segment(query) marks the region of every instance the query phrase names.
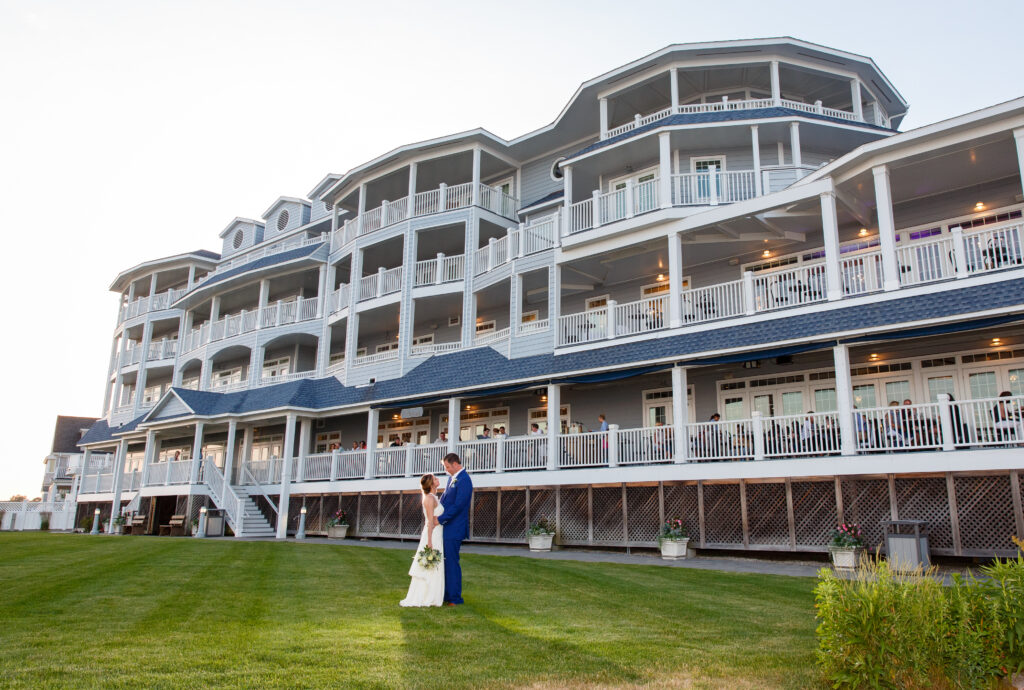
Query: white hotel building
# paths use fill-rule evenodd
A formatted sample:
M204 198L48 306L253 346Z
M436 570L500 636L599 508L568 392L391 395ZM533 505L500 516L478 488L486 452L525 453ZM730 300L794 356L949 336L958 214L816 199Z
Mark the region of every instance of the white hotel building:
M220 233L221 253L198 251L146 261L119 274L110 287L123 295L114 330L102 418L81 440L86 468L74 480L79 517L119 510L145 516L144 531L154 533L174 515L196 516L201 506L222 508L235 535L283 537L295 531L301 506L313 535L340 505L358 536L414 536L420 531L417 475L441 471L441 456L457 451L475 477L471 540L520 543L530 522L543 514L556 522L563 545L652 546L662 518L682 517L698 549L821 551L838 521L859 521L874 545L888 519L928 520L933 554L983 556L1012 551L1011 534L1024 534L1020 469L1024 467L1024 255L1022 249L1024 98L900 133L908 103L870 58L789 38L673 45L584 83L550 125L508 141L480 129L404 146L316 184L306 197L279 197L258 219L234 218Z

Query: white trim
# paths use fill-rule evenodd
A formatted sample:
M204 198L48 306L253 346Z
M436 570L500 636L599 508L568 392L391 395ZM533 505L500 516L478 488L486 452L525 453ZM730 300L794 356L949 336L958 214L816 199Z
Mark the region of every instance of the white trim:
M593 296L585 300L585 311L592 311L606 307L608 302L610 299L610 294L606 293L607 294ZM593 304L597 302L603 302L599 304L595 305Z

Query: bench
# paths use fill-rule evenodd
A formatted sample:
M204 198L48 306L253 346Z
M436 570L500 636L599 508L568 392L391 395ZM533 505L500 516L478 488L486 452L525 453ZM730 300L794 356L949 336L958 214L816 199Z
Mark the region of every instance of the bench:
M129 534L134 535L140 535L145 533L146 516L142 514L134 514L128 524Z
M160 525L159 528L159 536L184 536L184 531L185 515L180 514L178 515L172 515L168 524Z

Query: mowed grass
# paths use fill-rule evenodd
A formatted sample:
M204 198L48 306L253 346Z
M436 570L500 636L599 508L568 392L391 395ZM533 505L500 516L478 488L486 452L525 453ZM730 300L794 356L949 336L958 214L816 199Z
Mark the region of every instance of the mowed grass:
M569 562L463 554L466 605L456 608L408 610L397 606L407 589L410 552L346 544L286 543L3 532L0 536L0 685L16 687L422 687L426 688L547 687L821 687L814 661L813 579L737 574L653 566Z

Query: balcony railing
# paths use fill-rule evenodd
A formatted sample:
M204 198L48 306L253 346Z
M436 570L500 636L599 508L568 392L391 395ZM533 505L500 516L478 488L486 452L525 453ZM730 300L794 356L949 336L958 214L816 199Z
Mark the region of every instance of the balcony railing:
M172 289L150 296L138 298L133 301L122 306L119 314L118 323L145 313L166 309L185 294L186 288Z
M408 196L394 201L384 201L379 207L366 211L347 221L336 231L332 247L336 249L348 244L357 238L411 218L467 208L473 203L473 182L449 186L442 183L438 189L417 193L410 205ZM517 199L485 184L479 184L479 206L507 218L515 220L519 205Z
M291 238L281 242L274 243L247 253L241 256L222 262L214 269L213 274L220 273L255 261L259 259L300 248L323 243L328 241L328 233L322 233L314 237L301 237Z
M150 343L147 355L147 361L158 361L166 359L172 359L176 356L177 350L177 339L165 339L156 341Z
M360 366L382 362L394 360L399 358L399 353L398 349L392 349L387 351L354 357L354 366Z
M318 372L314 369L312 370L285 373L271 376L262 376L257 382L257 386L268 386L298 380L315 378Z
M436 354L440 354L457 351L461 348L461 341L453 341L455 342L435 343L429 343L413 345L411 351L411 356L427 356Z
M784 99L775 100L770 98L739 100L731 100L724 98L720 101L705 103L681 105L662 109L646 115L636 114L633 120L610 129L600 135L602 140L612 138L648 125L675 114L691 114L759 109L775 107L782 107L843 120L857 122L867 122L865 118L858 119L855 113L839 109L823 107L820 101L811 104ZM890 124L887 118L876 112L873 123L887 128Z
M349 306L351 290L349 284L341 284L338 288L331 293L329 299L329 313L334 314L344 308Z
M360 278L358 284L359 288L358 301L363 301L398 292L402 290L403 265L389 269L380 268L377 273Z
M462 280L464 276L465 255L446 256L440 252L435 259L429 259L417 262L415 266L415 276L414 287L420 287Z
M182 353L190 352L204 345L254 331L258 328L266 328L308 321L317 318L319 297L311 297L277 302L259 310L243 311L236 314L224 316L216 321L207 323L193 330L185 336L181 350Z

